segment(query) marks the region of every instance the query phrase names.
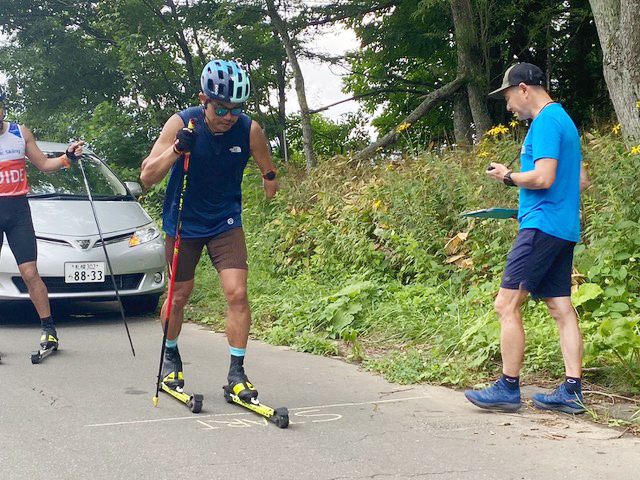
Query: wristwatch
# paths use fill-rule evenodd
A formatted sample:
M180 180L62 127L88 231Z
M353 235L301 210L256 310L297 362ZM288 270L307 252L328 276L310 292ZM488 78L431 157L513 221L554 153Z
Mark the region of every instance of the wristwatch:
M513 172L510 169L505 175L503 179L503 183L508 186L516 187L517 186L512 179L511 176Z
M276 172L270 170L263 175L263 178L270 181L274 180L276 177Z

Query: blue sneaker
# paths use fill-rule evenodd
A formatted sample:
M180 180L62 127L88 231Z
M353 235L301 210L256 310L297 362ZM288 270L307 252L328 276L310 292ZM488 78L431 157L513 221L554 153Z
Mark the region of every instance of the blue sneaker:
M532 396L533 403L536 408L547 410L553 410L571 414L577 414L584 413L586 410L582 393L578 392L573 394L568 392L564 384L562 384L550 394L537 393Z
M514 412L521 408L521 402L520 389L509 389L502 378L492 386L481 390L464 390L465 397L473 404L481 408L499 411Z

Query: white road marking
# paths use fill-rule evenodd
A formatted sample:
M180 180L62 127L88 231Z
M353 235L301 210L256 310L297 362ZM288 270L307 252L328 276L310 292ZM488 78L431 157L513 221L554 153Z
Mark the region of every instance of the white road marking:
M316 415L323 416L330 416L335 418L320 420L313 420L313 422L330 421L337 420L342 415L336 414L311 414L321 409L358 406L380 404L404 402L432 398L429 396L418 396L414 397L409 397L361 402L340 403L334 404L289 408L289 412L299 411L300 416L312 416ZM167 418L140 420L115 422L85 425L85 427L106 427L152 423L188 420L196 420L212 429L220 427L214 427L202 421L202 419L220 417L236 417L242 415L256 415L255 413L247 411L246 412L222 413L203 415L198 414L197 416L192 415L188 416ZM223 423L227 425L234 422L224 421L215 421L215 423Z

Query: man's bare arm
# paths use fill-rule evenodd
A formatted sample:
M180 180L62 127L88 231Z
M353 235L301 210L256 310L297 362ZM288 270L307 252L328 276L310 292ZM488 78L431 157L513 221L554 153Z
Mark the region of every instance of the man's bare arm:
M254 121L252 121L250 132L250 152L263 175L270 171L277 172L276 168L272 162L266 138L262 129L258 123ZM272 198L277 191L278 187L277 179L269 180L263 178L263 185L265 192L266 198Z
M148 157L142 162L140 178L142 184L146 187L150 187L163 179L180 155L174 152L173 148L175 137L178 131L184 127L183 119L175 113L165 124L160 135L154 144Z
M57 170L68 165L62 157L49 158L43 153L37 145L34 135L28 128L21 126L21 130L25 141L25 150L26 156L32 164L33 164L40 170L44 172L49 172ZM76 156L80 156L82 153L82 147L85 142L83 141L78 141L71 144L67 150L72 150Z

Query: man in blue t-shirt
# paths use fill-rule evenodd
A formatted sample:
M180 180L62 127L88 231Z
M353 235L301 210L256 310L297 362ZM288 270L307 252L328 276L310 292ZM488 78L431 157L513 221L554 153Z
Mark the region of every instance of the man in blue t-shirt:
M513 112L521 120L532 119L521 150L521 171L516 173L500 163L492 163L486 173L509 186L520 188L520 202L518 216L520 230L513 247L507 257L507 262L495 304L501 325L500 341L503 364L503 377L488 389L464 391L467 399L481 408L505 411L517 411L521 405L519 379L525 348L525 336L520 308L529 293L534 298L544 300L558 327L566 375L565 382L550 394L534 393L532 400L537 408L580 414L585 411L581 387L582 359L582 338L576 314L571 302L571 279L574 245L580 240L580 226L579 217L580 193L589 183L582 162L579 134L573 122L561 106L553 101L545 89L545 76L537 66L520 62L506 70L501 87L490 94L492 98L506 98L507 110Z
M245 167L250 156L255 160L263 175L263 185L267 199L273 197L277 190L276 169L271 160L266 138L260 125L241 112L250 92L250 79L242 67L233 61L213 60L204 67L201 77L200 105L175 114L166 122L160 135L142 166L141 181L147 188L159 182L170 172L163 209L163 228L166 234L166 254L168 265L172 265L175 245L179 246L175 271L169 271L173 284L171 306L166 301L160 313L164 324L168 315L167 337L161 375L163 383L173 390L182 391L184 384L182 365L177 343L183 320L185 307L193 290L195 270L205 245L219 277L228 305L226 330L231 356L227 387L245 402L257 400L257 391L247 378L243 364L250 326L250 312L247 294L247 253L241 219L241 184Z

